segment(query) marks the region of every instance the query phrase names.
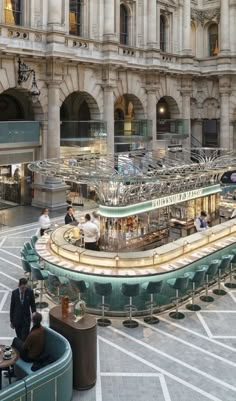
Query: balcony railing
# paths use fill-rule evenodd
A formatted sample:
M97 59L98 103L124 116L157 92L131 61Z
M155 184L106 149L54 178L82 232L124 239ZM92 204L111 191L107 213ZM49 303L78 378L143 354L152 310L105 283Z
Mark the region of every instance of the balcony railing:
M123 143L144 142L148 142L153 139L152 138L152 121L150 120L128 120L122 121L118 120L120 121L115 121L115 143Z
M83 146L87 143L88 145L97 142L107 142L107 129L106 122L102 121L62 121L61 124L61 146Z
M11 121L9 122L0 122L0 142L1 146L5 145L9 147L12 147L16 145L19 147L21 144L33 146L40 146L40 123L35 121Z
M161 119L157 120L157 139L164 139L179 138L179 139L188 137L189 133L189 120L185 119Z

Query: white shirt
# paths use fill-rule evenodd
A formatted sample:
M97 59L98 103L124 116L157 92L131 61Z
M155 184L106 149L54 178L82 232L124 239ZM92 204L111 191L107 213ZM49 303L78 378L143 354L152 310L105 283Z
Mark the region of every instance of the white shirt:
M51 224L51 223L50 219L48 215L42 214L39 219L39 224L41 229L46 229L50 228Z
M97 242L99 238L99 232L98 228L93 222L89 221L86 222L78 225L79 229L80 229L83 231L84 235L84 242L87 243Z
M207 224L206 227L201 227L201 222L199 218L200 217L197 217L194 223L195 227L197 231L197 232L201 232L204 231L209 228Z
M92 220L92 223L96 225L100 233L100 223L99 219L95 218Z

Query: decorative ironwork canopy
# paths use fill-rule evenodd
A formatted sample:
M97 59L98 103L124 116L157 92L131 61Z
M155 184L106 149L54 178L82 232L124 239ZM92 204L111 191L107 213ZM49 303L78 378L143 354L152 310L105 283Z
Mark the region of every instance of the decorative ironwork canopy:
M232 169L236 169L236 155L232 152L226 151L221 149L197 148L189 150L184 150L178 153L168 152L162 157L156 157L154 152L137 151L126 153L120 153L112 155L76 155L70 158L52 159L45 160L32 163L28 166L31 171L47 176L52 176L67 182L71 182L81 184L87 184L95 190L101 205L118 206L124 206L168 195L190 190L213 185L219 183L222 175L226 170Z

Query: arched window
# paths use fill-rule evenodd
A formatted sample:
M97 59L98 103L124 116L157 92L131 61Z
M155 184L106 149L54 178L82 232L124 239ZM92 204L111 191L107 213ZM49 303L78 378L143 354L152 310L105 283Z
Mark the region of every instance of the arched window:
M69 34L79 36L83 35L82 34L82 0L70 0L69 7Z
M5 17L4 19L6 24L21 25L22 25L22 0L4 0L4 9Z
M208 29L208 35L209 51L209 55L210 57L217 56L219 51L218 46L218 25L216 24L211 24L209 28Z
M162 52L166 52L166 20L164 16L162 14L160 17L160 49Z
M128 17L128 11L125 5L121 4L120 9L120 43L124 45L128 45L129 41L129 36Z

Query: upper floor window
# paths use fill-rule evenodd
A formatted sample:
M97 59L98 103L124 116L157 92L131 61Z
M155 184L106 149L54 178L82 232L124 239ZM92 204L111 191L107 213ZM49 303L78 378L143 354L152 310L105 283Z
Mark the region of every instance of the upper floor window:
M219 52L218 45L218 25L216 24L211 24L209 28L208 29L208 33L209 51L209 55L210 57L215 56L217 56Z
M165 16L161 15L160 18L160 49L162 52L166 52L166 24L166 20Z
M20 0L4 0L4 19L6 24L21 25L22 23L22 1Z
M69 33L72 35L81 36L82 34L82 0L70 0L69 7Z
M129 24L128 17L128 11L125 5L121 4L120 9L120 43L124 45L128 45L129 41L129 29L128 22Z

